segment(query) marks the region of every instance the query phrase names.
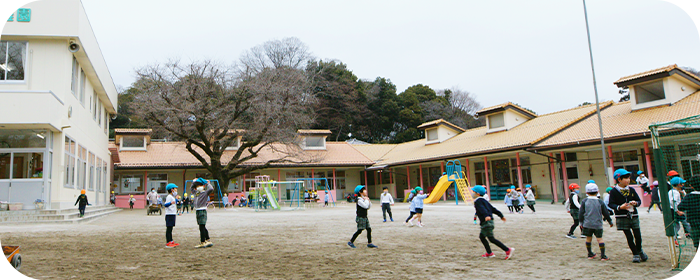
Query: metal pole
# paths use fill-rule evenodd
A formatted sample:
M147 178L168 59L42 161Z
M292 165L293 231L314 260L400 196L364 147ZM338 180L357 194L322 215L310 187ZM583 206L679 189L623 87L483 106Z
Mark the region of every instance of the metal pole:
M596 79L593 60L590 33L587 14L586 4L585 0L581 0L583 1L584 14L588 41L589 56L590 56L593 84L595 94L596 110L596 115L597 113L599 127L601 144L601 150L606 180L609 184L611 183L608 172L608 168L607 164L605 160L606 156L604 138L602 124L602 119L600 114L600 110Z

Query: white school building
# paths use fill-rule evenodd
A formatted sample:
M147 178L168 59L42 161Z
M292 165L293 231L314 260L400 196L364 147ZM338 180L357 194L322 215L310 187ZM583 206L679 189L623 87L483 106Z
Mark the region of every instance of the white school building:
M103 205L109 203L109 180L111 173L110 153L108 149L108 126L110 115L116 114L117 92L82 4L79 0L34 1L16 10L4 25L0 39L0 200L23 204L23 209L34 209L36 200L44 201L46 209L59 209L72 207L81 190L85 188L90 204Z

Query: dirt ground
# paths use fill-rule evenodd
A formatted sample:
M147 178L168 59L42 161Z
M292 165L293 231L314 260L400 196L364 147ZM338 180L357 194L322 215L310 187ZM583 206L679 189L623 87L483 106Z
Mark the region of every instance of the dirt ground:
M473 224L474 207L443 202L426 206L424 216L425 228L407 227L402 223L408 215L408 205L399 203L392 207L396 222L382 223L381 208L375 201L369 215L376 249L367 249L365 232L357 240L358 249L351 249L346 244L356 228L354 203L331 208L315 208L293 211L257 212L247 209L209 211L208 227L214 247L195 250L200 238L193 213L178 216L173 236L182 245L173 249L165 248L164 216L145 216L145 210L125 210L85 224L49 226L45 225L0 226L0 243L10 245L21 245L23 260L21 272L36 279L223 279L400 279L454 279L459 278L484 279L496 277L503 279L582 279L607 278L664 279L677 274L669 270L668 250L662 227L662 216L659 212L640 215L644 249L651 258L647 263L633 264L623 233L606 227L604 237L610 262L587 260L584 240L563 238L572 221L561 205L538 203L536 215L526 209L524 214L505 214L508 222L496 221L495 236L508 246L517 248L511 260L503 260L504 252L492 245L498 258L482 259L484 249L478 238L479 227ZM496 207L502 211L508 208L496 202Z

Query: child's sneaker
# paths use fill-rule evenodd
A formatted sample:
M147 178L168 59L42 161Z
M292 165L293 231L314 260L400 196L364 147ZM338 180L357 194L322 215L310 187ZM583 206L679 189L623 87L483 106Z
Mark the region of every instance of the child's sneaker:
M640 263L641 260L639 255L634 255L633 258L633 263Z
M356 247L352 242L348 242L347 245L351 248L356 248Z
M379 247L375 245L370 243L370 244L367 245L368 248L377 248Z
M588 259L593 259L598 255L594 253L590 254L589 252L588 257Z
M206 242L201 242L201 243L195 246L195 248L205 248L206 246Z
M576 238L573 234L567 234L565 237L573 239L577 239Z
M391 222L394 222L393 218L390 218Z
M166 248L174 248L176 247L172 241L170 243L169 241L166 245Z
M419 222L418 225L419 227L423 227L423 224Z
M170 242L176 247L180 245L179 243L176 243L173 241Z
M514 248L510 248L508 249L510 250L506 251L506 255L505 260L507 260L511 258L513 254L514 250Z
M580 238L586 238L586 236L582 234L581 236L580 234Z
M409 226L414 226L413 221L411 220L408 222Z
M383 222L386 222L388 220L384 219Z
M484 254L480 257L486 258L490 258L495 257L495 254L493 253L486 253Z
M601 257L601 261L608 261L609 259L606 255L602 255Z
M209 240L207 240L203 243L205 243L205 247L212 247L213 245L213 243Z
M640 254L640 258L641 262L646 262L648 260L648 256L643 252L645 251L641 251Z

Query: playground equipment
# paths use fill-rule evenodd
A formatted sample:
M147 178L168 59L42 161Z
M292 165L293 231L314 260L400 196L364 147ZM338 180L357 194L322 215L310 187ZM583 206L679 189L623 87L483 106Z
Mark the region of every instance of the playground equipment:
M2 246L3 252L5 256L10 263L16 270L20 270L22 260L21 256L19 252L20 250L20 246Z
M147 207L147 215L158 213L160 215L162 215L162 210L160 206L160 204L152 204Z
M334 197L334 195L330 187L330 185L327 178L298 178L300 179L296 179L296 181L305 183L308 182L312 184L316 181L324 182L325 184L325 188L321 188L320 184L319 183L319 188L315 188L313 185L311 189L328 191L329 197L329 206L332 202L332 206L335 207L336 205L336 201Z
M214 189L214 194L218 196L218 200L211 200L210 205L216 204L221 204L222 202L222 197L223 197L220 185L217 179L204 179L207 180L211 184ZM186 192L193 182L193 180L186 180L185 182L184 191Z
M251 202L253 203L255 211L267 210L267 204L269 204L272 210L280 210L280 206L275 195L272 189L275 185L268 175L255 176L255 188L250 191L253 198Z
M446 165L446 172L439 180L428 198L424 199L424 203L436 203L449 187L454 183L455 185L455 197L457 206L460 195L466 204L473 201L468 180L466 180L466 176L462 170L460 160L455 160L453 161L448 161Z

